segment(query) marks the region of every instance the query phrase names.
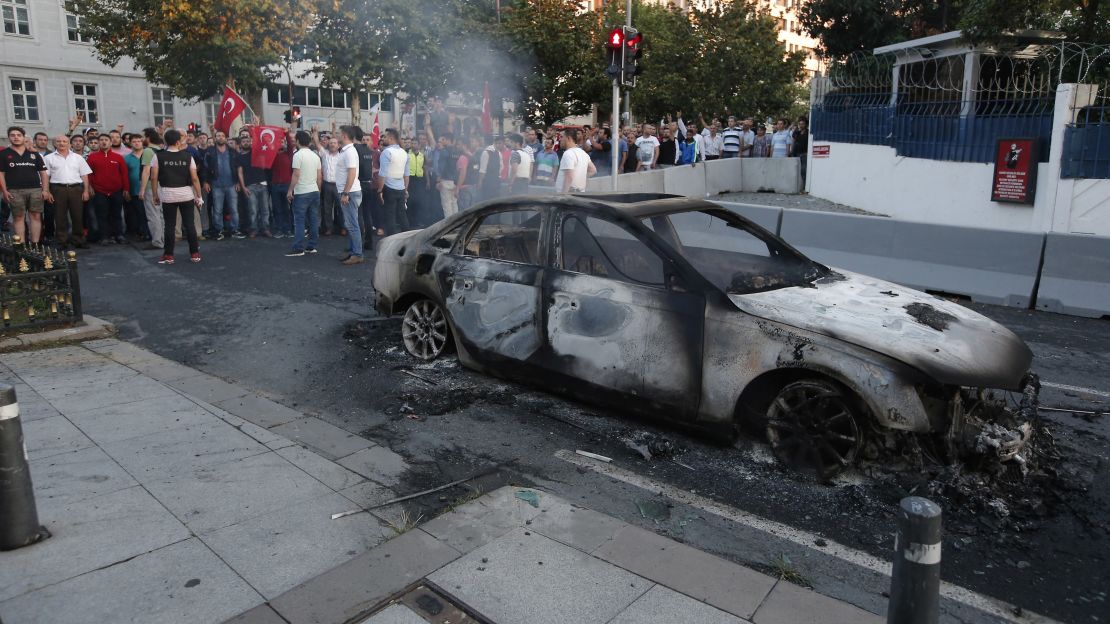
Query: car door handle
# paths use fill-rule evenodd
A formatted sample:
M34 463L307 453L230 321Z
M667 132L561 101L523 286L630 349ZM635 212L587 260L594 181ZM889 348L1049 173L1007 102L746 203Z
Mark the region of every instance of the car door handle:
M463 289L468 290L472 289L473 285L473 281L468 279L464 279L462 283L462 285Z

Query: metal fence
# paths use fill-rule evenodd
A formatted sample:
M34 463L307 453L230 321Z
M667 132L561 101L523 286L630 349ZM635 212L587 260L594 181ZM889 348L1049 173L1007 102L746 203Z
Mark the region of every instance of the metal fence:
M1075 122L1068 125L1065 130L1061 174L1062 178L1089 178L1110 179L1110 82L1093 86L1095 90L1088 99L1084 99L1075 110Z
M964 54L945 55L940 51L918 50L915 62L902 62L895 71L894 57L857 54L831 66L828 78L816 84L811 122L814 139L890 146L901 156L968 162L993 162L999 138L1016 137L1038 139L1040 162L1046 162L1049 154L1056 88L1063 81L1086 79L1098 71L1107 47L1064 44L1026 46L1013 50L978 54L970 67ZM1077 168L1105 168L1105 159L1110 157L1110 144L1102 130L1077 122L1074 131Z
M0 331L19 330L61 324L71 324L83 320L76 254L72 251L65 255L51 246L21 243L18 236L2 235L0 241Z

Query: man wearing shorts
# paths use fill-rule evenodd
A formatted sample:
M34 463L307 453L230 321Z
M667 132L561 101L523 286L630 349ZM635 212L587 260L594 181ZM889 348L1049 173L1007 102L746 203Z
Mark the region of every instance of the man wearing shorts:
M9 127L7 134L10 147L0 151L0 191L5 201L11 205L15 234L25 242L41 243L44 200L53 202L49 192L49 182L45 164L41 155L29 149L23 127ZM26 235L25 214L30 216L30 239Z

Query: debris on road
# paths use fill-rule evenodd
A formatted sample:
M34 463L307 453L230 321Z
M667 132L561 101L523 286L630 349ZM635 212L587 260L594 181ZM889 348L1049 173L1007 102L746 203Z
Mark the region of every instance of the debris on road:
M539 508L539 495L537 492L529 490L517 490L513 496L518 499L523 501L536 508Z
M644 459L648 461L655 459L671 459L679 450L672 441L660 435L646 431L638 431L620 440L631 450L638 454Z
M581 456L601 461L607 463L611 463L612 459L608 457L586 451L580 450L576 450L575 453Z
M399 373L400 372L414 378L434 386L440 385L436 382L411 372L403 369L399 369Z
M637 501L636 504L641 516L646 519L650 519L656 522L669 519L671 514L671 505L667 502L655 500L646 500L642 501Z

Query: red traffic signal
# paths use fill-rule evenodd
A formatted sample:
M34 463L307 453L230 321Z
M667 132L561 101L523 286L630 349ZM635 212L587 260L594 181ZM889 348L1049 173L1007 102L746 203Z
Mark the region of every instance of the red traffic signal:
M623 27L618 27L612 29L609 33L606 44L609 49L621 49L625 41L625 36Z

